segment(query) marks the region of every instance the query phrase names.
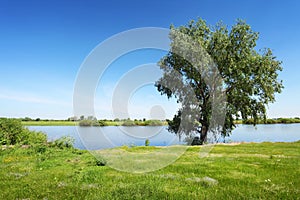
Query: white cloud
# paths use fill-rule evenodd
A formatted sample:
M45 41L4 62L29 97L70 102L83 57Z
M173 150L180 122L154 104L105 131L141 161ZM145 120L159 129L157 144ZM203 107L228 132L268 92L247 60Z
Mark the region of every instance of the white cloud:
M69 106L72 104L70 103L58 101L53 100L39 97L26 94L19 95L13 94L0 94L0 99L9 100L17 101L22 102L34 103L45 104L51 104L60 105Z

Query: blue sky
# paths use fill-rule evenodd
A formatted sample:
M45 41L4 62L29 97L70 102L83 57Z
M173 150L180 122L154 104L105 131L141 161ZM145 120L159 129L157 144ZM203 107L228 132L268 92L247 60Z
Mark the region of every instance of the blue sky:
M191 0L183 1L140 1L136 0L126 1L29 1L1 0L0 6L0 116L13 117L51 118L55 119L66 118L73 115L72 101L74 84L79 69L86 56L101 42L117 33L133 28L146 27L161 27L168 28L172 23L176 26L183 25L192 19L203 18L211 25L221 20L229 26L233 24L237 18L245 19L252 26L253 30L260 32L260 38L258 42L258 48L270 47L278 58L283 61L284 72L280 73L280 78L284 80L285 88L281 94L277 96L277 102L269 106L268 117L291 117L300 116L299 94L300 76L299 59L300 31L299 15L300 5L298 1L251 0L241 1L236 0L218 1L214 0L196 1ZM156 63L165 52L148 50L141 52L136 52L123 57L114 62L99 83L95 98L96 114L98 118L112 118L110 108L110 100L113 88L121 76L129 70L139 65L147 63ZM130 117L135 118L150 117L151 108L157 104L165 109L166 117L171 117L176 110L175 100L168 101L165 97L160 96L153 86L149 85L139 89L134 93L130 102Z

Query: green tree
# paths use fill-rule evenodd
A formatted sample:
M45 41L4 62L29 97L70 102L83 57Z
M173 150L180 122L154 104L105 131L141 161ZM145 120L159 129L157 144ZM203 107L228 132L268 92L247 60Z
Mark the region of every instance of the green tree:
M220 128L219 124L211 127L219 127L219 132L224 135L229 135L235 127L234 120L241 118L244 120L250 119L253 124L257 123L259 119L266 119L266 105L275 101L275 93L280 93L283 87L282 81L278 80L278 72L282 70L281 62L277 60L270 49L256 50L256 42L259 36L259 32L254 32L246 22L239 20L229 29L221 23L214 26L209 26L204 20L200 19L197 21L191 21L185 26L176 27L172 26L170 32L171 48L167 55L160 60L159 65L163 72L163 76L155 84L159 92L169 98L174 97L176 98L181 107L173 119L168 121L169 127L169 131L173 132L180 136L184 134L189 136L194 133L200 134L200 140L202 144L206 140L208 132L213 121L213 107L211 106L214 99L211 94L213 90L219 89L226 98L226 103L216 104L219 110L223 110L224 114L224 118ZM212 79L218 73L222 80L222 84L218 79ZM190 97L193 92L194 99ZM208 65L216 66L209 68ZM188 113L188 115L183 115L183 113ZM202 48L194 48L198 46Z
M32 119L28 117L24 117L26 118L22 119L22 121L32 121Z

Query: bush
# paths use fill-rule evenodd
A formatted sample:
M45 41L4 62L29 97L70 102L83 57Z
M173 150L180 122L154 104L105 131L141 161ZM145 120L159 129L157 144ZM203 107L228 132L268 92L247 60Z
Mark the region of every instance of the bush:
M135 126L136 125L134 121L130 120L126 120L126 121L122 123L122 126Z
M92 121L90 120L82 120L79 122L79 126L92 126Z
M293 123L293 120L288 118L280 118L278 119L279 123L288 124L289 123Z
M150 141L151 140L147 139L145 141L145 146L149 146L150 145Z
M159 120L147 120L146 122L145 120L145 125L148 126L162 126L163 124L164 123Z
M20 142L18 143L25 145L43 144L46 144L47 142L47 135L41 132L33 131L28 130L30 129L24 128L23 129L22 133L20 137Z
M141 121L134 121L135 125L140 126L145 126L145 122Z
M79 126L105 126L107 123L103 120L98 120L100 121L95 120L91 120L87 119L86 120L82 120L79 122Z
M68 148L73 148L74 142L75 141L74 138L73 138L69 136L64 136L60 138L56 140L55 140L52 142L50 144L51 147L57 147L61 149Z
M104 166L108 163L107 162L104 158L98 156L95 161L95 165L98 166Z
M99 120L98 123L99 126L106 126L107 124L107 122L103 120Z
M92 121L91 122L91 126L100 126L100 123L98 121L94 120Z
M34 146L34 149L36 153L40 153L41 154L46 152L47 148L47 146L43 145L38 145Z
M271 119L267 119L266 122L268 124L275 124L276 122L276 120Z
M18 143L19 141L20 143L20 137L22 133L23 129L22 125L20 120L3 118L0 118L0 143L3 145L13 145Z
M14 119L1 118L0 121L0 144L5 145L14 145L18 144L23 145L46 144L47 140L47 135L41 132L31 131L28 129L23 127L20 120Z

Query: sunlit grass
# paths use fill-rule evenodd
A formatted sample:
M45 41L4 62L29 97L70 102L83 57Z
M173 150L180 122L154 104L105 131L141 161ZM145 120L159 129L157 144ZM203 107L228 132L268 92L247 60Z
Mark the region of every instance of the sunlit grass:
M231 146L227 145L216 145L206 157L200 159L199 154L202 147L189 147L181 157L164 168L146 173L129 173L116 170L106 166L97 166L96 160L88 151L82 150L49 148L43 153L36 153L34 148L22 149L23 148L8 149L0 151L0 199L297 199L300 195L300 142L293 143L250 143ZM119 147L118 150L141 155L161 150L161 147ZM144 156L139 156L140 162L145 162L148 158ZM120 161L120 165L127 164Z

